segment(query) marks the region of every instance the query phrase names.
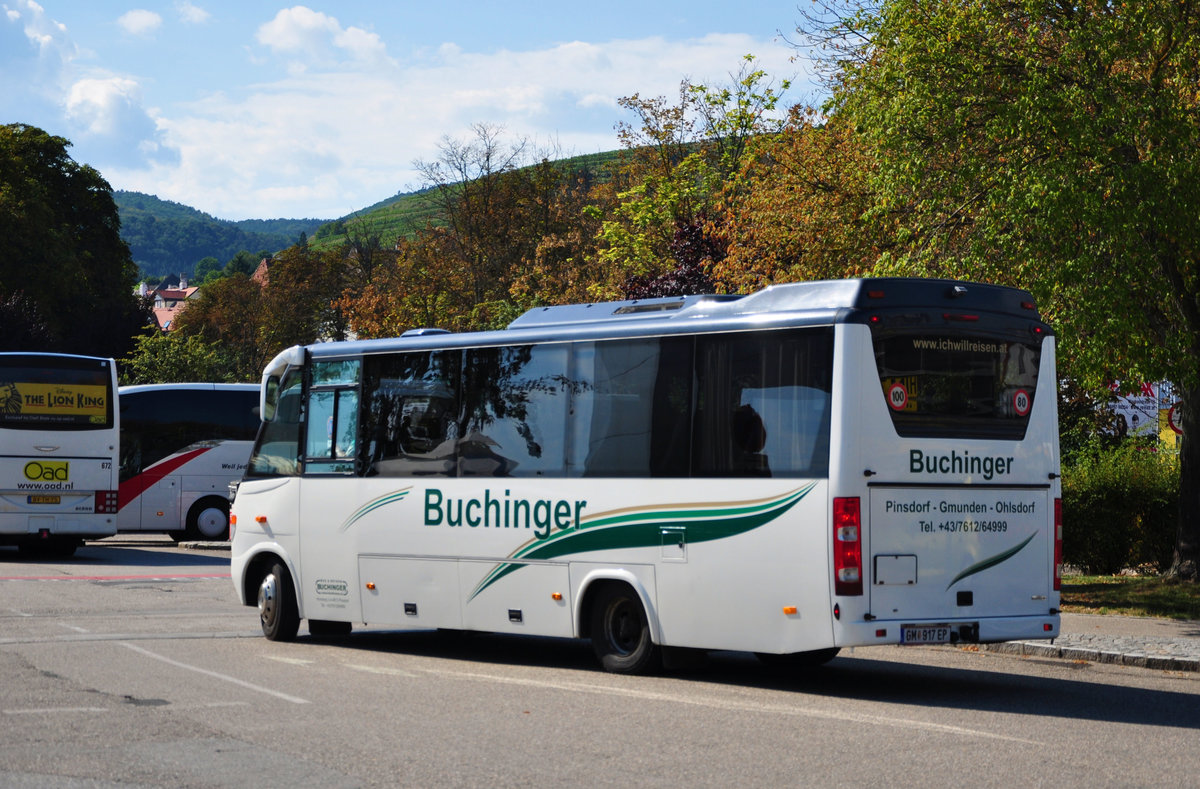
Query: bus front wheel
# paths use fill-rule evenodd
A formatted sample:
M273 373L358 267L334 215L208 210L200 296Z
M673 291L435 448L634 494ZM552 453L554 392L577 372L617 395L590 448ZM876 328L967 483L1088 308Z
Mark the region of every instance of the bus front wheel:
M260 583L257 600L262 630L267 638L274 641L290 641L296 636L300 622L293 583L287 570L280 562L274 562L270 567Z
M631 588L623 584L609 584L600 590L592 610L590 635L593 648L604 669L614 673L633 674L646 673L655 669L662 662L659 646L653 643L647 616L639 598Z

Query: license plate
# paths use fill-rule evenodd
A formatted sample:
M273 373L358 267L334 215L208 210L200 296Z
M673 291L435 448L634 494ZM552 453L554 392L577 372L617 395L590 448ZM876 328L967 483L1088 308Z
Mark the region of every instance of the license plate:
M929 624L925 625L901 625L901 644L940 644L949 643L951 634L951 626L947 624Z
M28 504L51 504L56 505L61 503L61 495L28 495Z

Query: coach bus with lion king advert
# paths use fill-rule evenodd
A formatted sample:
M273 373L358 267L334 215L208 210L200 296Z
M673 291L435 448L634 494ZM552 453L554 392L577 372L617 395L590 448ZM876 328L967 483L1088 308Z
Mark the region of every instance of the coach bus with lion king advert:
M959 281L877 278L775 285L745 296L695 296L534 308L501 330L465 334L423 328L393 339L322 343L285 349L264 370L261 411L264 421L232 505L232 576L241 604L256 606L266 638L292 640L304 619L312 636L345 636L357 624L586 638L606 671L652 672L668 647L754 652L766 663L793 667L823 664L845 647L904 644L963 644L1056 637L1059 633L1061 521L1054 336L1025 290Z
M100 539L116 534L119 415L116 407L117 377L113 359L57 353L0 352L0 544L15 545L23 552L69 557L87 539Z

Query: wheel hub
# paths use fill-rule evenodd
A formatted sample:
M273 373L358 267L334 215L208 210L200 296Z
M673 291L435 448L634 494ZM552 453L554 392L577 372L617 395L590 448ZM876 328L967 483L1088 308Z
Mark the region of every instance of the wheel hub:
M257 604L262 622L269 623L275 620L278 598L278 583L274 574L270 574L263 581L259 588Z

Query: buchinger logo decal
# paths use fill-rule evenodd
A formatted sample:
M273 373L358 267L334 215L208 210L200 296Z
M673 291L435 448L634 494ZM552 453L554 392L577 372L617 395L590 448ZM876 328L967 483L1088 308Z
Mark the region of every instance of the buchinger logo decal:
M349 587L347 582L343 580L336 580L320 579L315 582L315 590L318 595L324 595L347 596L349 593Z
M471 594L472 599L505 576L520 569L524 560L550 560L597 550L655 547L661 544L663 528L686 528L686 539L689 544L718 540L749 532L779 518L815 488L816 482L806 486L772 498L737 502L683 503L619 509L582 517L577 527L561 531L546 538L535 538L512 553L508 561L498 565L485 577Z
M1015 457L993 456L972 456L967 450L961 454L953 450L947 455L926 454L918 449L911 449L910 454L910 472L916 474L926 473L930 474L961 475L982 475L984 480L990 480L997 475L1005 475L1010 474Z

